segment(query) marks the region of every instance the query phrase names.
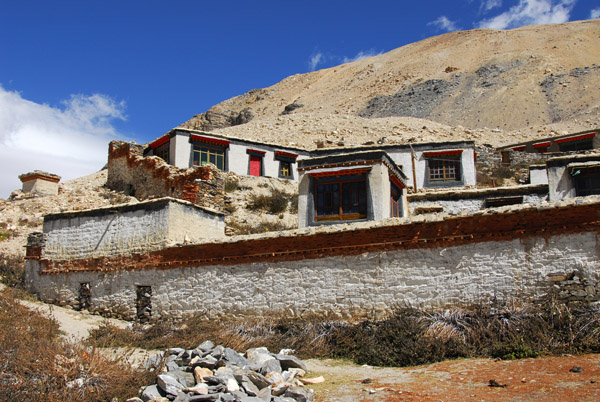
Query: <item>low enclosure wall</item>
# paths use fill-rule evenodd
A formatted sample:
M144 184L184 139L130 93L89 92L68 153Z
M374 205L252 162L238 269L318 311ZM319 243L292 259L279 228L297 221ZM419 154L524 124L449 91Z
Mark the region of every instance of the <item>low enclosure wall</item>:
M66 261L48 260L33 238L28 248L26 284L44 300L62 304L89 307L90 311L132 319L175 317L198 312L211 316L285 311L294 313L329 312L343 316L390 312L396 305L405 304L424 307L457 306L493 299L531 301L538 298L554 296L560 300L589 302L599 299L598 269L600 200L595 196L590 199L509 210L495 209L467 216L452 217L441 220L413 222L392 219L368 225L293 231L264 237L251 236L226 241L169 248L140 255Z
M188 242L197 242L203 239L224 237L224 217L222 213L206 209L185 201L169 198L163 198L134 204L122 205L83 211L76 211L46 215L44 219L44 258L55 260L65 260L98 257L109 257L122 254L142 253Z

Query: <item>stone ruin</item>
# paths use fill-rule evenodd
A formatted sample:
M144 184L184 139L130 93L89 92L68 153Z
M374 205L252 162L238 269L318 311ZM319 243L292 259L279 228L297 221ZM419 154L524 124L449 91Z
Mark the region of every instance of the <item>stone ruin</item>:
M119 141L111 141L109 145L107 187L116 191L121 191L140 200L168 197L189 201L201 207L222 211L224 207L225 194L224 190L225 174L213 165L207 165L184 169L167 164L163 159L157 156L143 157L143 145Z

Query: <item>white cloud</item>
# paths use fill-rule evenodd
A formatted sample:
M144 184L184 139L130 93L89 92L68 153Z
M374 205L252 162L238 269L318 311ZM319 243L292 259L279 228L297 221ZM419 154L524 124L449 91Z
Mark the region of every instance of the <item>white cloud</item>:
M322 63L324 61L323 58L323 54L320 52L317 53L312 55L309 61L309 69L310 71L314 71L318 65Z
M600 8L595 8L597 9L592 9L590 12L590 19L595 19L600 18Z
M519 0L518 4L512 7L507 11L492 18L480 21L477 26L481 28L504 29L509 29L527 25L541 24L562 23L568 21L576 0Z
M484 12L490 11L491 10L502 6L502 0L482 0L481 3L480 9Z
M371 49L367 51L361 51L351 58L345 57L343 59L343 63L347 63L356 61L375 56L382 54L382 52L378 52L373 49Z
M435 20L428 23L427 26L432 25L443 31L449 32L457 30L458 28L454 22L450 20L445 16L441 16Z
M118 103L104 95L95 94L90 96L72 95L70 99L63 102L61 107L54 107L44 104L39 104L25 99L17 92L7 91L0 85L0 152L3 168L0 172L0 198L6 198L12 191L22 187L17 175L37 169L60 175L63 181L98 171L106 163L107 157L108 142L118 136L112 122L116 119L124 120L125 102Z

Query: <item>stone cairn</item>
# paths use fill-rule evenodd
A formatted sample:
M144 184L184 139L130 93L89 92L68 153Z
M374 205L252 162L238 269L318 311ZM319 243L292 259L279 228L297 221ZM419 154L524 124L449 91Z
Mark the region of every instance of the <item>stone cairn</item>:
M208 401L237 402L313 402L313 390L304 388L304 384L312 384L324 381L322 377L311 379L302 379L306 373L306 366L302 361L291 355L286 354L284 350L278 354L270 353L265 347L249 349L243 356L232 349L206 341L193 350L187 350L180 348L172 348L150 358L146 363L146 368L162 368L162 372L157 375L156 384L143 388L141 398L132 398L127 402L185 402Z

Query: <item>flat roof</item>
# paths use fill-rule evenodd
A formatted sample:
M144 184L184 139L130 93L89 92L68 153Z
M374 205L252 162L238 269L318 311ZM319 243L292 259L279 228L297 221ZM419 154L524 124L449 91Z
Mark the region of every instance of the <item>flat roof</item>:
M409 149L411 148L419 150L422 148L430 149L435 147L446 148L452 147L459 148L474 148L475 144L474 141L453 141L431 142L424 142L401 144L391 144L363 145L347 147L320 148L310 149L299 147L293 147L274 143L257 141L205 131L179 127L175 127L166 133L145 144L143 148L147 148L152 143L166 135L172 136L177 131L181 131L203 135L233 141L237 141L252 144L267 146L275 148L294 150L294 151L312 154L325 154L345 152L349 150L365 151L370 150L393 149Z
M367 163L373 161L381 160L386 162L397 175L404 181L408 178L399 166L395 163L384 150L378 149L376 150L350 152L324 156L315 157L304 159L298 161L298 170L301 171L322 168L336 167L343 168L345 164L353 164L363 162Z
M551 158L546 161L546 165L549 167L565 166L572 163L576 163L593 162L600 161L600 153L593 153L595 154L579 155L573 155L563 156Z
M155 199L149 200L136 203L115 205L85 210L58 212L60 213L52 213L44 216L44 222L68 218L86 216L95 216L134 211L143 210L155 210L163 208L166 205L170 203L175 203L183 205L203 211L213 215L224 215L224 213L208 208L199 206L188 201L183 200L170 197L163 197Z
M516 147L523 146L531 145L543 141L553 141L568 138L575 136L596 133L596 134L600 133L600 127L595 129L589 130L558 136L544 137L537 138L537 139L524 142L507 145L501 147L497 147L496 150L500 151L505 150L509 150Z

